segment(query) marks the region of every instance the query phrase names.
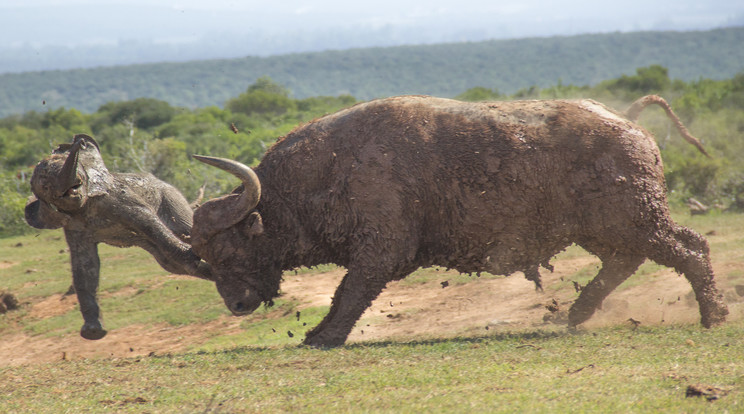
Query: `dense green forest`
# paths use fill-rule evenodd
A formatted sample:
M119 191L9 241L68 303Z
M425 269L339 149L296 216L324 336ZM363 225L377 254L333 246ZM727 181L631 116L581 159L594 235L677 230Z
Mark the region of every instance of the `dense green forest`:
M33 230L23 221L23 207L31 192L28 184L34 165L60 143L69 142L74 133L92 134L99 143L109 170L125 172L138 171L148 172L176 186L190 199L195 198L201 185L207 184L207 196L230 190L236 184L230 177L191 159L190 154L206 154L236 159L247 164L256 164L275 140L303 122L353 104L357 99L348 95L293 98L287 88L269 78L262 77L236 96L227 100L223 107L214 106L192 109L172 105L162 100L150 98L107 102L90 115L75 109L62 108L28 112L0 119L0 236L8 236ZM662 150L670 197L676 204L693 196L709 204L732 210L744 210L744 71L729 79L684 81L670 78L667 68L657 65L637 69L633 75L625 75L590 86L578 86L561 83L548 87L531 86L507 95L493 88L476 87L465 90L455 97L470 101L536 98L592 98L621 110L637 98L650 93L660 94L668 100L691 132L702 140L712 157L704 157L678 135L661 109L652 106L644 112L638 122L654 133Z
M158 99L177 107L196 108L220 106L261 77L268 76L289 89L294 99L347 94L363 100L384 96L415 93L451 97L471 88L480 86L511 94L534 85L546 89L560 79L564 84L596 85L605 80L632 74L636 68L659 64L667 68L672 78L691 82L702 78L718 80L731 78L744 68L744 27L697 32L645 32L598 34L561 37L502 40L466 43L376 48L296 54L280 56L123 66L61 71L50 71L0 75L0 117L35 110L74 108L86 113L93 112L107 102L132 100L142 97Z

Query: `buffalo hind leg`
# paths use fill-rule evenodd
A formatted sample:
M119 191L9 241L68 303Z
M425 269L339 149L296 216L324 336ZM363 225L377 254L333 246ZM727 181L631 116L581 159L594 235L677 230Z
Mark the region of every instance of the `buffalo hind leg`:
M584 322L590 318L601 305L604 299L623 282L632 275L643 262L646 257L631 255L627 255L615 253L599 254L598 255L602 261L602 267L595 278L590 281L586 286L582 288L579 296L570 308L568 318L570 327L574 327Z
M649 258L660 264L673 268L684 275L690 283L695 294L699 307L702 325L707 328L723 323L728 315L728 309L716 287L712 266L710 260L708 243L703 237L691 230L672 223L666 237L661 237L653 242L649 254Z
M365 277L365 273L357 271L349 270L335 292L329 312L319 325L307 332L304 344L316 347L334 347L343 345L357 321L365 311L379 295L386 285L384 281L371 277Z

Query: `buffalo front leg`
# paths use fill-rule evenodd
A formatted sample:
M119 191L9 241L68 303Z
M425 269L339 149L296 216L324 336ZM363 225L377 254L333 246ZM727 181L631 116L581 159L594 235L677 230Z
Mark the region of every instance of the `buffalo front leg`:
M612 254L600 255L602 262L602 267L596 277L589 282L586 286L582 288L579 296L570 309L568 317L570 327L574 327L584 322L590 318L601 305L604 299L625 280L633 274L645 259L644 257L611 253Z
M307 332L304 344L316 347L334 347L343 345L358 319L377 297L386 285L384 281L365 277L364 273L350 270L344 277L341 283L335 292L329 312L319 325Z
M80 310L84 320L80 333L84 339L95 340L103 338L107 333L100 320L100 311L97 301L97 292L99 281L99 275L100 263L96 243L87 239L84 234L64 231L70 251L73 280L73 284L79 302Z

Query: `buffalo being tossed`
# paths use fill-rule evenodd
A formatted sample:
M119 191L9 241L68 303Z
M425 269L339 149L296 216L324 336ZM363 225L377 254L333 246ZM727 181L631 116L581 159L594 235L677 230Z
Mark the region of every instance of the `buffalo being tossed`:
M689 135L663 99L652 95L639 100L624 114L591 100L547 100L471 103L421 96L402 96L363 103L303 125L277 141L254 170L234 161L211 157L194 157L238 176L243 184L230 194L208 201L195 211L191 242L195 252L211 265L218 291L234 315L246 315L278 295L283 270L332 262L348 269L335 293L328 316L306 334L305 344L322 347L342 345L356 322L390 281L402 279L418 268L438 265L466 273L483 272L506 275L519 271L538 279L538 266L550 267L548 260L574 242L602 260L602 269L584 289L569 311L569 326L575 326L589 319L608 294L630 276L646 258L685 274L696 296L705 328L724 322L728 310L716 288L706 240L696 232L676 224L670 217L660 152L653 136L633 121L647 104L660 104L675 121L686 139L702 150L699 142Z
M121 247L138 246L152 254L161 266L169 272L191 275L211 280L210 267L196 256L188 245L193 213L190 205L177 189L150 174L110 173L104 164L97 142L87 134L74 135L72 143L61 145L35 167L31 180L33 194L25 208L25 218L29 225L42 229L63 228L70 251L73 283L84 321L80 334L87 339L100 339L107 333L100 320L100 310L96 298L99 281L100 264L97 248L99 242Z

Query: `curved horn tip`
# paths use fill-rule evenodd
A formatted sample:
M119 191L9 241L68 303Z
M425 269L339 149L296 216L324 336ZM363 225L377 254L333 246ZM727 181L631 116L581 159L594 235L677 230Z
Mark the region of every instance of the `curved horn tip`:
M204 163L226 171L231 173L242 179L245 175L252 177L255 175L252 168L238 161L225 158L206 156L193 154L192 157Z
M192 154L192 157L204 163L214 166L218 167L226 162L231 163L235 162L235 161L224 158L208 156L202 155Z
M83 142L87 141L91 143L100 151L100 148L96 140L91 136L90 135L81 133L82 134L75 134L73 137L73 143Z
M241 197L246 199L245 203L248 207L244 210L250 210L256 207L261 194L261 185L260 180L254 171L249 167L237 161L221 158L197 155L191 155L196 159L207 164L223 170L233 175L242 181L245 189Z
M214 157L206 156L202 155L192 154L192 157L198 160L206 163L207 161L208 160L212 160L216 158Z

